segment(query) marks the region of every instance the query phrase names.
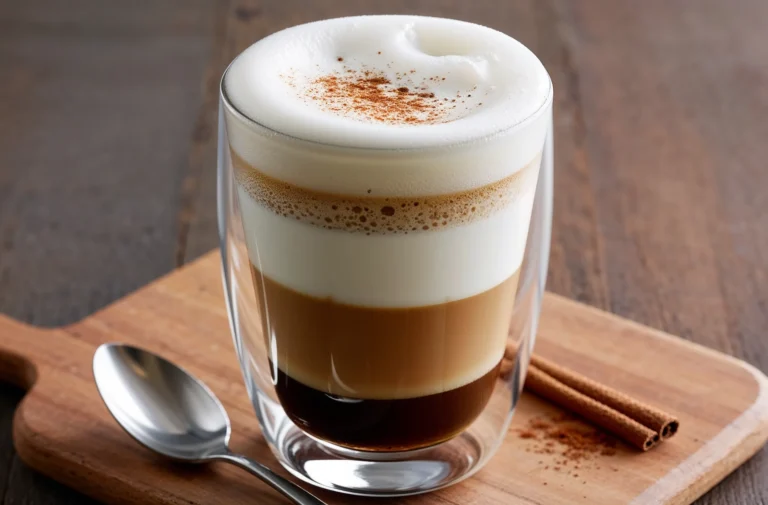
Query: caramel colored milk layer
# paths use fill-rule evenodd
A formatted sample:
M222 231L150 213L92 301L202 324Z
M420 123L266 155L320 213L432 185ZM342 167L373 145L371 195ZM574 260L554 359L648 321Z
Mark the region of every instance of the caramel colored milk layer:
M339 303L331 299L314 298L289 289L271 280L252 266L252 271L265 337L274 339L265 346L273 350L271 359L284 374L314 389L343 397L369 399L402 399L442 393L465 385L485 375L498 364L504 352L518 281L519 271L496 287L474 296L438 305L394 309L363 307Z

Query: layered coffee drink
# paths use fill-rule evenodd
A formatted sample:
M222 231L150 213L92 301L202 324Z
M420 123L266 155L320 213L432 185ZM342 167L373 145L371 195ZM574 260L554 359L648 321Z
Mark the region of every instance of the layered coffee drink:
M548 118L551 83L539 60L516 40L488 28L452 20L403 16L373 16L322 21L281 31L252 45L229 67L222 85L231 159L260 318L275 391L285 412L298 427L319 440L360 451L406 451L438 444L459 434L481 414L494 388L507 337L517 291Z

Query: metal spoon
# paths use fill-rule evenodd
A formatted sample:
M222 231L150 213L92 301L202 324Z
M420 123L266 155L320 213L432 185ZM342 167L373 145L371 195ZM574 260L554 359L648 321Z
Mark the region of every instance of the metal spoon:
M247 470L299 505L324 505L321 500L257 462L230 452L228 446L231 429L229 419L221 403L205 385L174 364L147 351L126 345L104 344L97 349L93 359L93 369L97 388L108 409L120 425L135 439L149 449L176 460L197 463L218 460L227 461Z

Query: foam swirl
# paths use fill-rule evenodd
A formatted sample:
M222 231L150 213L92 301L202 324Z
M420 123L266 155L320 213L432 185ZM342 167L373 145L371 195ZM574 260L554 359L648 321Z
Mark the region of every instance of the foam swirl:
M369 148L430 147L475 139L501 132L531 117L546 104L551 91L551 82L539 60L524 46L507 35L483 26L455 20L414 16L363 16L327 20L298 26L275 33L246 49L231 65L224 80L224 90L231 103L245 116L268 128L295 137L328 144Z

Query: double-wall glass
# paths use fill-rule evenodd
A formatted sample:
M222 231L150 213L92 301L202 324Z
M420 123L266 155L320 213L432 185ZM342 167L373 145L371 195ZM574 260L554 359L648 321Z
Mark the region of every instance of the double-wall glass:
M265 126L256 115L239 109L231 98L225 77L222 81L219 118L218 209L224 284L234 342L247 389L267 444L283 466L298 478L325 488L360 495L389 496L413 494L443 487L469 476L486 463L503 440L520 393L537 326L549 252L552 200L552 89L530 116L488 137L423 148L359 148L300 138ZM480 162L497 178L468 188L451 187L440 177L404 184L427 165L458 174L476 169Z

